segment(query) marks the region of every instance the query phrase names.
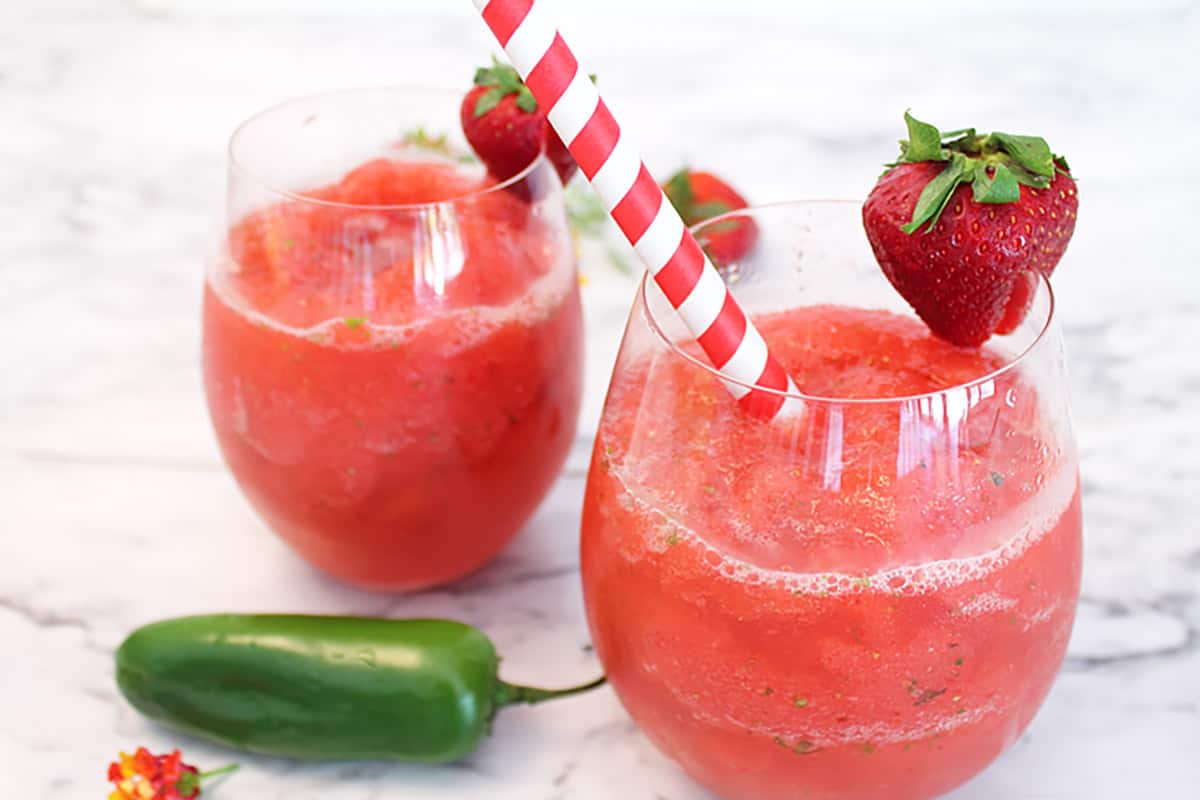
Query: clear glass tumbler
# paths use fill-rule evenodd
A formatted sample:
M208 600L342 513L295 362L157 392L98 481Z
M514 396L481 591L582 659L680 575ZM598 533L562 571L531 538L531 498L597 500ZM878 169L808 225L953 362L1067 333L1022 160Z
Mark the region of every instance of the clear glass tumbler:
M227 232L218 256L209 263L204 302L204 375L210 414L226 460L247 497L273 530L322 571L363 587L410 591L453 580L483 565L514 536L545 495L566 457L575 429L582 379L582 324L574 255L560 180L543 157L506 182L496 183L473 161L457 127L459 95L435 90L384 89L341 92L299 99L268 109L239 127L230 144Z
M855 203L781 204L727 215L697 228L698 237L744 223L757 226L760 241L750 256L723 267L727 280L801 390L798 413L766 423L743 416L693 342L652 282L644 283L630 317L595 445L582 523L582 568L588 616L597 651L622 702L648 737L701 783L729 800L800 797L810 800L918 800L934 797L973 777L1016 739L1043 702L1064 656L1077 605L1081 564L1081 520L1078 469L1068 412L1063 355L1050 286L1039 279L1030 313L1016 330L977 351L959 350L934 338L897 295L873 261Z

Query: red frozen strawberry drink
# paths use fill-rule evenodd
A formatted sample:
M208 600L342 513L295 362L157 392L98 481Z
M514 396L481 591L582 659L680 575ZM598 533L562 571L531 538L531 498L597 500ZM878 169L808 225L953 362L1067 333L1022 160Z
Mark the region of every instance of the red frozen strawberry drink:
M244 124L232 141L227 245L208 271L204 308L204 369L210 412L223 453L243 491L272 528L317 568L359 586L409 591L453 580L483 565L513 537L542 499L566 456L575 428L581 381L581 317L574 261L559 177L543 157L501 183L473 161L457 135L436 133L430 122L456 123L459 97L434 91L372 90L319 96L277 106Z

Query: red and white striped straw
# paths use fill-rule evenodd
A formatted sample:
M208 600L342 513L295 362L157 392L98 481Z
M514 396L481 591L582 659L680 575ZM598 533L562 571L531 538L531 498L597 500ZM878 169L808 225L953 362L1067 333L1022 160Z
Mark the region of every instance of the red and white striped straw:
M543 109L608 211L671 304L680 315L714 366L738 382L723 382L744 410L757 417L774 418L784 404L783 391L794 391L794 385L778 361L768 353L765 341L733 298L726 285L629 142L590 79L536 0L474 0L483 18Z

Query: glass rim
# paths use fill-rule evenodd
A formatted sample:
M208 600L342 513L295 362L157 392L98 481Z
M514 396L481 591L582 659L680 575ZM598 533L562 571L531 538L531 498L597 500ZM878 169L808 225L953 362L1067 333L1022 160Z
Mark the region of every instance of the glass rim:
M754 385L738 379L685 351L667 336L651 310L647 290L652 275L644 271L639 283L638 299L642 315L655 337L673 353L724 382L752 390L805 402L828 405L881 404L913 402L961 392L995 381L1018 367L1042 344L1055 320L1056 300L1053 288L1046 276L1037 270L1033 270L1039 285L1044 287L1049 302L1045 320L1030 343L998 368L968 381L921 393L901 395L866 397L845 397L811 394L799 391L788 391ZM694 235L699 234L703 229L737 217L753 216L761 212L792 208L832 207L860 206L858 202L846 199L813 199L776 202L757 205L728 212L705 220L689 228Z
M436 201L398 204L358 204L326 200L305 193L277 186L238 158L235 151L239 140L248 128L269 115L291 106L306 102L336 97L394 92L418 92L456 98L461 97L461 91L442 87L407 84L386 85L336 89L291 97L261 109L239 123L234 129L225 147L230 169L259 185L266 192L283 200L287 200L334 208L382 211L422 211L454 204L503 190L522 182L535 171L549 165L544 149L531 163L509 178L473 191Z

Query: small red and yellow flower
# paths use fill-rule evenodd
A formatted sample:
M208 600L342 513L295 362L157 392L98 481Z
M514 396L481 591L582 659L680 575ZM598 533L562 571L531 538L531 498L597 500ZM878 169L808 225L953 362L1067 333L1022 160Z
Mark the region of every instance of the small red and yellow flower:
M202 773L194 766L184 763L179 749L163 755L154 755L141 746L133 755L124 752L120 753L119 761L111 763L108 770L108 779L116 787L107 800L188 800L199 796L203 779L234 771L238 765L231 765L218 770Z

